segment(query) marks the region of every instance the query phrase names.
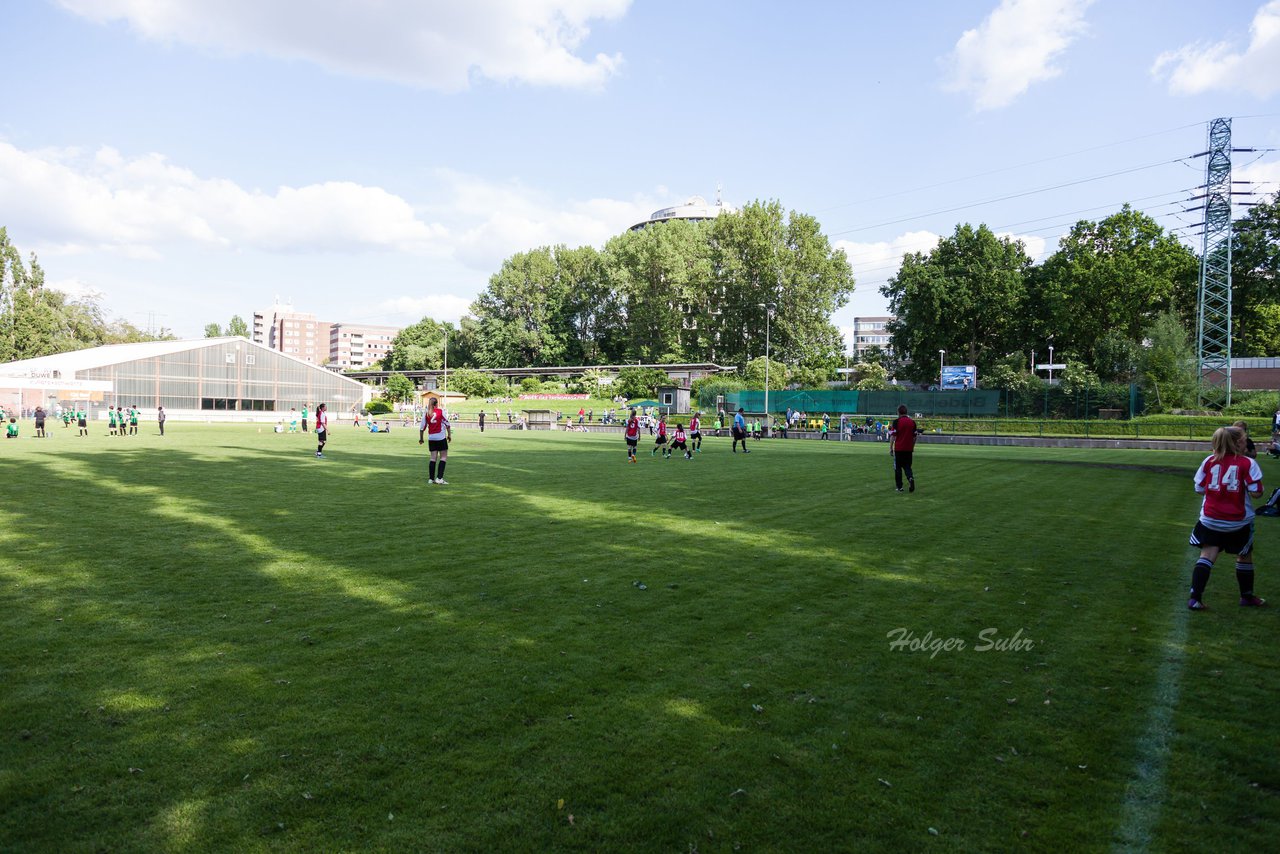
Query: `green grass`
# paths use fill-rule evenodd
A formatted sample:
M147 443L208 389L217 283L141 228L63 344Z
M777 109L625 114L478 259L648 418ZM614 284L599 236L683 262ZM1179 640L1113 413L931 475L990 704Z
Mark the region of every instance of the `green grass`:
M712 438L693 462L642 457L630 466L615 436L457 431L444 487L425 486L425 456L412 429L381 436L337 425L324 460L314 459L310 437L170 422L170 436L77 439L58 425L49 441L0 442L0 851L405 850L1104 850L1147 827L1155 850L1265 849L1280 830L1280 762L1274 749L1275 639L1280 609L1238 610L1230 563L1221 560L1201 615L1182 610L1192 553L1184 544L1197 507L1189 481L1199 453L925 446L916 453L917 494L894 494L885 446L865 443L757 442L746 458ZM1277 597L1278 520L1259 520L1259 593ZM896 627L968 644L936 655L889 648ZM1032 649L977 652L982 630L1031 639ZM1156 772L1149 798L1126 796L1139 769ZM1153 711L1172 683L1177 695L1165 728Z

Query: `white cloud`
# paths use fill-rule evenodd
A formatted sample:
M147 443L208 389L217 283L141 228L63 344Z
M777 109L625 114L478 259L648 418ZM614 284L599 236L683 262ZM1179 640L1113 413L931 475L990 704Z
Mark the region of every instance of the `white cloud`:
M70 300L86 299L91 300L101 300L105 295L103 291L77 277L47 282L49 288L63 293Z
M982 110L1006 107L1035 84L1059 76L1062 70L1053 63L1085 29L1084 13L1094 0L1004 0L976 29L965 31L944 63L949 68L944 89L972 95L976 109Z
M427 316L439 321L450 321L457 323L463 315L467 314L472 300L467 298L450 294L436 294L425 296L401 296L385 300L375 306L375 313L393 323L412 324Z
M577 52L589 35L591 20L618 20L627 12L631 0L381 0L372 3L341 0L226 0L212 3L183 0L58 0L65 9L100 23L123 20L144 38L165 42L179 42L236 53L258 53L285 59L302 59L339 73L393 80L415 86L451 91L466 89L474 74L494 81L593 89L601 87L622 65L620 54L582 56Z
M272 192L245 189L228 180L203 178L154 154L129 159L109 147L88 155L74 149L23 151L0 141L0 198L6 199L6 217L66 254L90 247L141 258L157 258L165 244L196 244L233 249L262 249L270 251L356 251L366 249L394 249L423 252L440 243L447 234L442 226L420 221L406 201L382 189L345 182L327 182L300 187L281 187Z
M545 245L600 246L665 203L662 197L644 195L628 200L607 199L565 200L518 183L499 183L444 169L435 173L441 188L429 206L417 205L386 189L337 180L297 187L281 186L270 192L245 188L226 178L199 176L155 153L131 158L110 147L88 154L75 149L22 150L0 141L0 193L9 225L20 225L44 255L82 255L94 251L143 260L156 260L179 248L302 254L384 251L455 260L472 269L491 274L513 253Z
M445 171L439 174L449 185L450 208L459 219L471 223L460 227L451 242L458 260L476 269L496 271L504 259L516 252L546 245L591 246L599 247L634 223L643 219L661 205L650 197L640 197L627 201L610 199L564 200L550 198L541 192L517 183L501 184L458 173Z
M1160 55L1153 64L1152 73L1157 78L1167 77L1170 91L1177 94L1191 95L1213 90L1243 90L1264 99L1280 91L1280 0L1272 0L1258 9L1251 23L1249 45L1241 52L1233 42L1224 41L1209 45L1199 44L1189 45Z
M855 281L880 282L896 274L904 255L917 252L927 253L933 249L941 238L938 234L927 231L906 232L889 241L866 243L838 240L834 246L845 251L854 272Z

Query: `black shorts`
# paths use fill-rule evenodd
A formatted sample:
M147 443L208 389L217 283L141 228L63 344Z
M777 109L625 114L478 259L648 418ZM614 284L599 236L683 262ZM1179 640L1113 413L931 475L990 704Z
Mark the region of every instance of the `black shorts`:
M686 450L687 448L685 441L672 441L672 450Z
M697 439L702 437L701 431L693 431L689 434L691 439Z
M895 451L893 452L894 458L894 463L896 468L912 468L913 456L913 451Z
M1209 528L1198 520L1189 539L1189 545L1201 548L1212 547L1218 547L1222 552L1244 556L1248 556L1252 552L1254 530L1252 522L1241 528L1230 531L1220 531Z
M626 438L626 444L631 448L635 448L638 444L638 438Z
M447 439L428 439L428 450L432 452L443 451L447 451L449 447L449 443Z
M316 431L316 435L319 442L323 443L327 441L327 430L322 429Z
M741 430L736 427L731 428L732 437L736 440L741 440L745 439L745 431Z
M87 426L86 419L82 418L77 420L77 427L83 428Z
M655 438L655 445L661 445L666 444L667 438L660 435Z

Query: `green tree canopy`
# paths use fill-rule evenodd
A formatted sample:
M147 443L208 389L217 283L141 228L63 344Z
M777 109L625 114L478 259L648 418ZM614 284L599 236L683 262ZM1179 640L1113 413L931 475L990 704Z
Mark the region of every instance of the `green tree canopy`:
M412 400L415 396L416 388L413 382L402 373L395 372L388 375L383 396L388 400L395 402L404 402Z
M896 319L888 324L895 352L910 361L904 369L913 380L923 381L937 376L938 350L946 350L951 364L976 364L980 377L1006 354L1020 347L1020 312L1026 297L1026 278L1032 262L1021 241L997 237L985 224L975 228L965 223L928 253L914 253L904 256L900 271L881 288Z
M1150 217L1125 205L1120 211L1098 222L1082 221L1076 224L1034 276L1025 314L1028 320L1025 336L1026 342L1048 341L1051 335L1057 350L1078 352L1089 367L1111 372L1115 366L1099 364L1098 342L1110 331L1117 331L1133 342L1141 340L1144 330L1166 311L1174 310L1187 323L1193 317L1198 265L1194 252L1169 235Z
M1276 333L1276 317L1280 309L1280 192L1269 201L1256 205L1234 225L1232 252L1233 318L1233 352L1240 356L1280 356L1280 337Z

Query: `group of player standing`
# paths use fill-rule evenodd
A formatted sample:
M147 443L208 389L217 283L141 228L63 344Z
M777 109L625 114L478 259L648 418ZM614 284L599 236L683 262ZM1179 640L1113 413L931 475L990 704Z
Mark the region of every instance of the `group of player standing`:
M686 460L693 460L693 453L701 453L702 435L699 415L695 414L690 418L689 431L687 435L682 422L676 422L672 435L668 437L668 427L665 416L660 416L655 429L655 443L650 456L656 456L660 450L664 459L670 459L675 452L682 452ZM623 432L628 454L628 463L635 463L641 428L639 419L633 407L625 424Z
M138 431L139 411L136 405L126 409L124 406L110 406L108 412L109 435L136 435Z

